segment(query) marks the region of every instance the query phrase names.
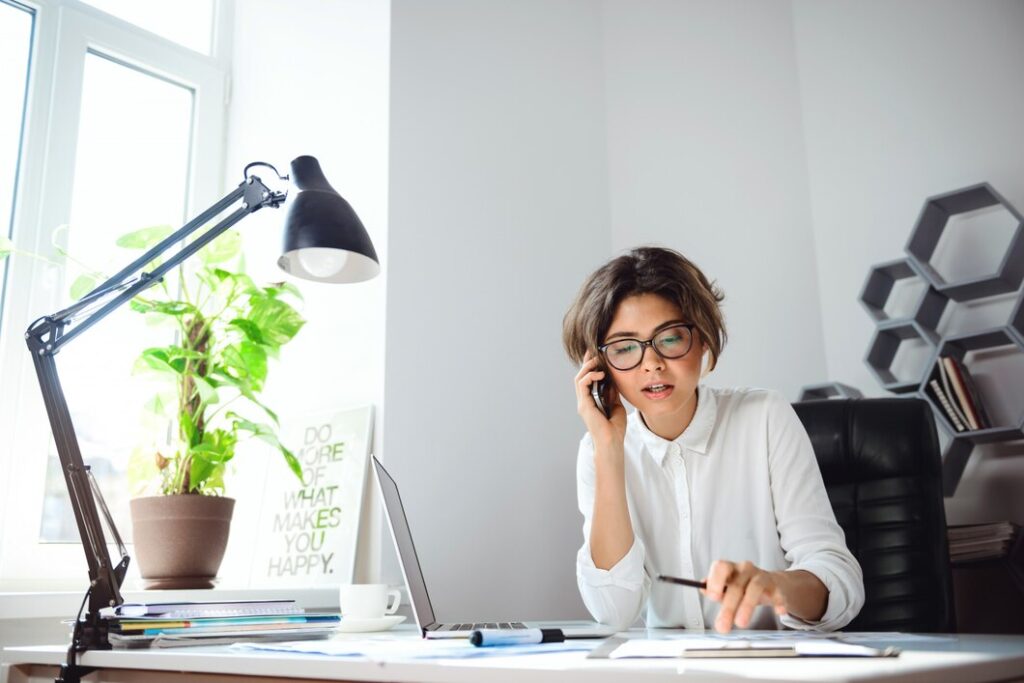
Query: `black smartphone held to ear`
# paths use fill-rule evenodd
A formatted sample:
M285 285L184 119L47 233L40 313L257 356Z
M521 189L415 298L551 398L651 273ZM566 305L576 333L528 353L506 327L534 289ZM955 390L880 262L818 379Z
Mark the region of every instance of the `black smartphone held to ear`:
M611 412L611 407L608 396L608 389L609 381L606 379L596 381L591 383L591 394L595 403L605 416L606 418L610 418Z

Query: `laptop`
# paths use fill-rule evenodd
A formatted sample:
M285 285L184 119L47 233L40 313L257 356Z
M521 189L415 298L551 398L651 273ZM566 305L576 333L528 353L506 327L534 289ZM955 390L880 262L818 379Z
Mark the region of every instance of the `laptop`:
M371 456L389 527L391 531L410 598L413 614L424 638L434 639L455 638L468 638L471 632L478 629L496 629L559 628L567 638L602 638L615 634L614 628L589 621L543 622L527 622L515 620L439 624L436 620L397 485L375 456Z

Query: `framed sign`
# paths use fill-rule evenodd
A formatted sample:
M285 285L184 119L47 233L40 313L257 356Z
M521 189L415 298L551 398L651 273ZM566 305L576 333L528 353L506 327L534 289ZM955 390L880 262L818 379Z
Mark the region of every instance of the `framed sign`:
M373 406L366 406L350 410L320 413L283 425L282 441L297 457L303 468L304 481L301 485L294 476L267 476L249 585L302 586L348 583L352 581L361 507L369 453L372 442Z

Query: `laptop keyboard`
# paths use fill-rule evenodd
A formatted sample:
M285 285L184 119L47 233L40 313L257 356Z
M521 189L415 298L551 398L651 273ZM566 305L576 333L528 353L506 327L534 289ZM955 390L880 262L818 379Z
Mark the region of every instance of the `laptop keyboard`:
M527 627L523 622L492 622L490 623L465 623L444 625L440 630L451 631L468 631L486 629L526 629Z

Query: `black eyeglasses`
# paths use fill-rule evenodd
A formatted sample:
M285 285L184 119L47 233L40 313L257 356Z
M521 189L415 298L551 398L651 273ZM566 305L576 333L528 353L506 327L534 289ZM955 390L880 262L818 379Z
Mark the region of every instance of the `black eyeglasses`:
M692 347L694 323L673 326L659 332L654 337L645 341L631 338L621 339L599 346L598 349L613 368L624 371L632 369L640 365L647 347L651 346L662 359L676 359L684 357Z

